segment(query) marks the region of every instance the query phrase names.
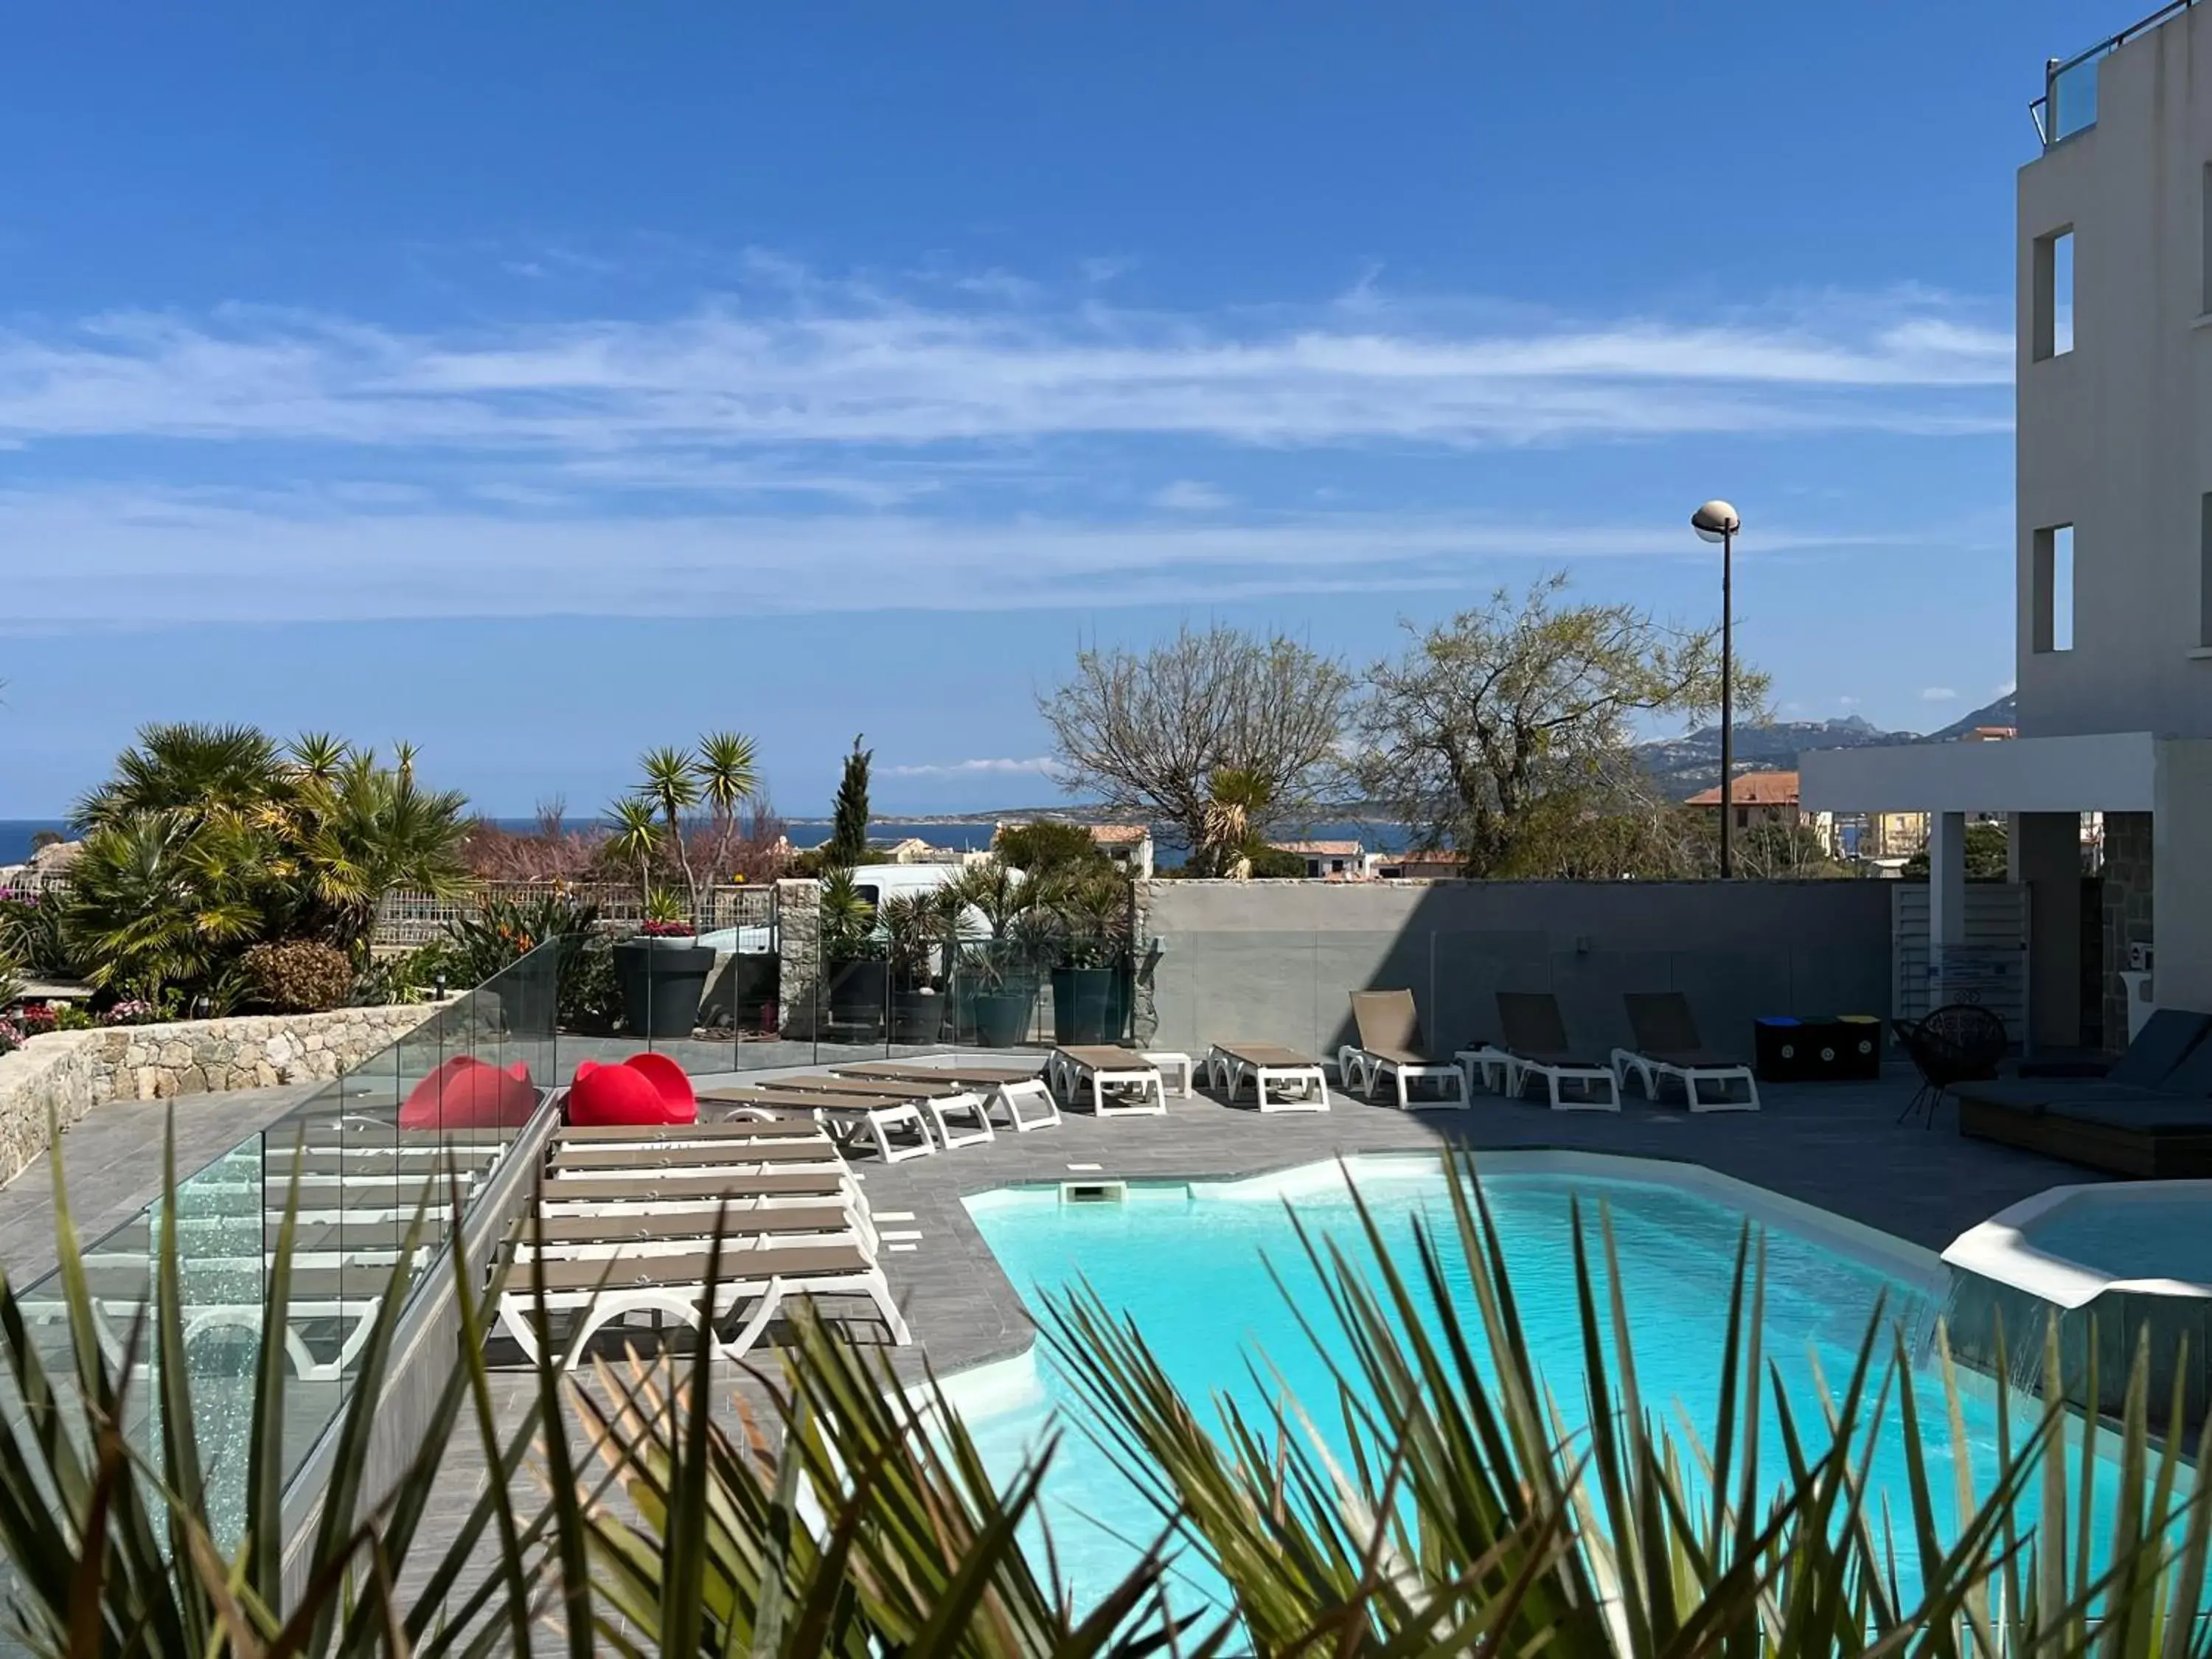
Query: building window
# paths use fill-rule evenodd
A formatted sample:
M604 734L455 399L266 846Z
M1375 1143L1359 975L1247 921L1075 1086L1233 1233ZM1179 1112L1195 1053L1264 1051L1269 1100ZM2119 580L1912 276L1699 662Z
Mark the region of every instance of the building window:
M2033 649L2038 653L2068 651L2074 647L2075 581L2074 526L2063 525L2039 529L2034 532L2033 584Z
M2033 356L2039 361L2072 351L2074 344L2075 251L2073 229L2069 226L2036 240L2033 252Z

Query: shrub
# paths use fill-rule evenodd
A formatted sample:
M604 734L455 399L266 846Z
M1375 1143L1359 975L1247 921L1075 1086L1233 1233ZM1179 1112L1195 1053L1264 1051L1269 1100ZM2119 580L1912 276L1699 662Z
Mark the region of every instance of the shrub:
M1085 871L1109 862L1086 825L1046 819L1026 823L1008 825L997 831L994 850L1001 862L1036 876L1071 870Z
M416 1003L428 1000L434 993L436 978L441 971L448 971L450 952L445 945L433 943L396 955L373 957L356 975L350 998L352 1005L368 1006Z
M15 1023L25 1038L52 1032L58 1026L58 1018L55 1009L49 1004L30 1004L20 1009Z
M344 1006L353 989L355 975L349 957L336 946L318 940L294 939L258 944L244 951L240 961L256 1000L279 1012L315 1012Z
M161 1022L165 1017L163 1010L152 1002L142 998L133 997L119 1000L97 1017L97 1023L104 1026L141 1025Z
M23 1040L21 1032L12 1022L0 1018L0 1055L3 1055L21 1047Z

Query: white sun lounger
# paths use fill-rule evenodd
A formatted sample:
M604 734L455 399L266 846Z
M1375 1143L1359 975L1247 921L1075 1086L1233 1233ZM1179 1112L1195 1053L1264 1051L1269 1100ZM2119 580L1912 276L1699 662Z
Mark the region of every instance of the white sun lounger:
M1503 1048L1508 1060L1508 1092L1518 1097L1531 1076L1545 1079L1553 1110L1590 1109L1620 1111L1619 1081L1611 1066L1598 1064L1572 1054L1555 998L1550 994L1498 992L1494 994L1505 1039Z
M846 1093L825 1094L817 1091L788 1087L781 1080L771 1085L706 1091L699 1096L701 1106L805 1113L824 1127L846 1147L872 1143L883 1162L894 1163L933 1153L938 1149L921 1107L914 1100L885 1094Z
M1048 1062L1060 1093L1072 1104L1087 1092L1091 1114L1097 1117L1165 1115L1168 1109L1161 1069L1137 1050L1112 1044L1063 1045L1054 1048Z
M811 1095L830 1102L890 1100L907 1103L927 1113L935 1127L938 1142L947 1150L992 1141L996 1137L987 1104L991 1091L944 1079L909 1081L884 1078L848 1078L833 1071L777 1079L770 1087L784 1092ZM966 1127L955 1128L954 1119L961 1120Z
M1681 1084L1687 1109L1693 1113L1760 1109L1754 1073L1741 1059L1705 1048L1686 998L1680 992L1625 994L1624 1000L1636 1047L1613 1049L1611 1060L1618 1081L1624 1088L1632 1074L1638 1078L1647 1099L1657 1103L1663 1081L1670 1079Z
M546 1312L572 1316L558 1363L573 1365L595 1335L611 1322L640 1313L671 1316L699 1333L721 1358L739 1358L756 1344L785 1301L794 1296L854 1296L869 1302L900 1346L913 1340L883 1272L870 1253L854 1243L797 1243L722 1252L710 1305L707 1281L710 1252L628 1254L615 1257L543 1255L514 1268L499 1307L500 1325L532 1361L541 1350L534 1318L541 1291ZM719 1333L742 1313L743 1322L727 1338Z
M1468 1077L1458 1062L1437 1060L1425 1049L1412 991L1403 990L1352 992L1350 1003L1359 1042L1340 1048L1337 1060L1346 1089L1362 1090L1371 1101L1379 1085L1387 1079L1393 1084L1400 1109L1467 1109L1470 1105ZM1425 1097L1411 1094L1408 1085L1423 1082L1446 1085L1438 1096Z
M1009 1128L1018 1134L1060 1124L1060 1112L1053 1091L1039 1071L1005 1067L950 1066L939 1067L915 1062L877 1061L832 1067L836 1075L848 1079L927 1085L948 1085L983 1091L988 1112L1004 1108Z
M1257 1109L1263 1113L1329 1110L1330 1104L1324 1073L1319 1061L1295 1049L1275 1044L1243 1042L1216 1043L1210 1048L1206 1063L1210 1082L1231 1104L1247 1081L1252 1085Z

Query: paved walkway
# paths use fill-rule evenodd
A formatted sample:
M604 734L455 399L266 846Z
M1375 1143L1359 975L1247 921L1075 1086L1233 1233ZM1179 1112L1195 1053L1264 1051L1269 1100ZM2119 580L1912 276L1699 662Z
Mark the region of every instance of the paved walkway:
M63 1134L61 1151L73 1219L85 1244L134 1217L159 1198L163 1185L162 1152L165 1126L174 1106L177 1176L181 1181L272 1122L323 1085L310 1081L273 1088L180 1096L173 1102L112 1101L96 1107ZM0 1190L0 1264L13 1285L25 1288L56 1266L52 1153L43 1154Z

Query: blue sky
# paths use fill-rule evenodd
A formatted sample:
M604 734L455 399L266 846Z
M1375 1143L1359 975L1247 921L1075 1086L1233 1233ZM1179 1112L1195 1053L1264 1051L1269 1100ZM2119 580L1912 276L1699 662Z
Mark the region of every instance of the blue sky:
M239 719L419 742L428 770L503 813L556 793L588 810L623 787L636 750L729 725L756 733L781 807L817 811L854 732L877 750L880 806L915 811L1049 799L1036 701L1084 640L1142 643L1185 619L1290 628L1358 665L1390 649L1396 630L1565 565L1579 592L1698 620L1717 611L1717 570L1684 519L1711 494L1743 509L1740 647L1773 674L1778 712L1932 728L1986 701L2010 679L2011 209L2042 65L2130 21L2144 3L1346 5L1255 4L36 8L0 21L0 817L58 810L145 719Z

